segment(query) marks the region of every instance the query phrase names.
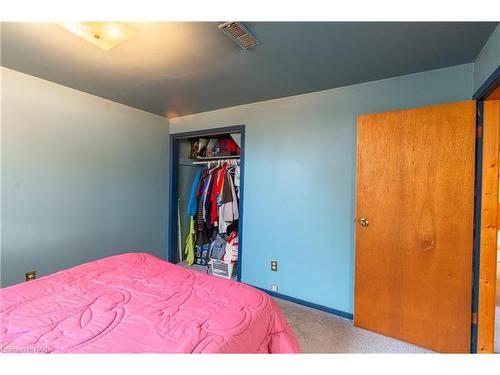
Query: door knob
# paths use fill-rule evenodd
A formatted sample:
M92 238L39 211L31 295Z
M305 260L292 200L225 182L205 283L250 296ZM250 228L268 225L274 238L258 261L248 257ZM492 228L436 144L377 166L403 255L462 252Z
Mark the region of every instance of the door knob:
M367 218L363 217L362 216L359 220L360 225L366 227L369 225L369 222Z

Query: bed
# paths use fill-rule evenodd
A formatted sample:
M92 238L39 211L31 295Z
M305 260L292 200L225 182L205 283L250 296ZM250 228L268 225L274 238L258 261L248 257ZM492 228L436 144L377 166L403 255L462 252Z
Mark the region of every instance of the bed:
M129 253L101 259L58 272L39 279L1 289L1 319L0 323L1 349L2 353L23 352L46 353L298 353L300 349L296 339L282 313L269 295L247 285L179 267L146 253Z

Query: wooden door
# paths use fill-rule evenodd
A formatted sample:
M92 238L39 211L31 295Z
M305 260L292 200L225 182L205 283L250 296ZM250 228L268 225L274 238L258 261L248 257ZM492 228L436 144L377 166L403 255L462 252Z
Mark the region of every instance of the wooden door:
M356 199L356 244L354 325L440 352L470 353L473 236L476 105L475 101L468 101L392 112L364 115L358 118L357 186Z

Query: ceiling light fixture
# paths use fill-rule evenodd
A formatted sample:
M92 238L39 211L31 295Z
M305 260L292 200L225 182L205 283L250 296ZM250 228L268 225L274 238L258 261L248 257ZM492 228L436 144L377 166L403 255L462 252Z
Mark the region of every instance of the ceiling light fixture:
M62 23L58 23L58 25L89 42L100 49L107 51L116 46L130 39L136 35L137 31L126 23L118 22L66 22Z

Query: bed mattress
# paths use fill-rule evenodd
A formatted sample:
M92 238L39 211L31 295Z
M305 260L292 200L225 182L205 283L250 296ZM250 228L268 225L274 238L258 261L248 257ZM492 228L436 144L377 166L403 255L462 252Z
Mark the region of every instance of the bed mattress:
M282 313L269 295L247 285L189 270L172 264L146 253L127 253L83 264L36 280L0 289L1 310L0 331L2 353L32 352L37 353L296 353L300 351L297 341Z

